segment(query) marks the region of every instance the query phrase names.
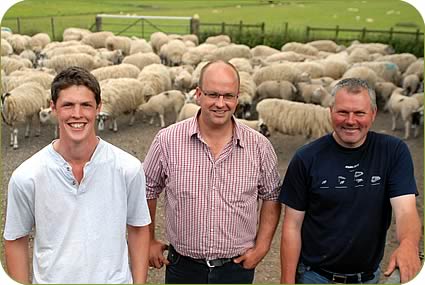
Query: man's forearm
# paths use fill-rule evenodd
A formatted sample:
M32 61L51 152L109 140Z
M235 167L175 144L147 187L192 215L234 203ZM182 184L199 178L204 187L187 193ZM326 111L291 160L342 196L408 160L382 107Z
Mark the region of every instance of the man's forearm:
M150 244L149 230L148 226L138 227L128 226L128 243L130 260L133 280L133 284L139 284L146 283L148 269L149 257L149 242Z
M149 226L150 239L152 240L155 239L155 217L156 213L157 199L148 199L147 201L151 219L151 223Z
M261 247L268 250L269 249L277 226L279 221L281 209L281 204L276 201L263 201L260 213L260 221L257 235L256 240L256 247Z
M290 229L284 225L282 225L281 250L280 254L281 258L281 284L291 284L295 283L296 270L299 259L301 248L301 237L300 232L295 231Z
M28 248L29 240L28 236L25 236L16 240L10 241L6 240L4 241L6 266L9 276L16 281L20 283L26 284L30 284L29 277L29 252Z

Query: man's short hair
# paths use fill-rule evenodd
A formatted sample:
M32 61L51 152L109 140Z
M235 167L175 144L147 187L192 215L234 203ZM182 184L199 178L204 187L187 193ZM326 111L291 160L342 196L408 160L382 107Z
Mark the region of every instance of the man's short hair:
M342 89L347 89L348 93L357 94L361 92L363 90L367 90L371 102L371 106L373 110L377 109L376 99L376 95L374 89L370 87L370 86L367 81L359 78L346 78L341 80L336 84L332 90L331 94L333 98L331 106L334 106L335 96L338 91Z
M51 95L53 103L56 104L60 91L68 88L72 86L85 86L94 93L95 98L97 107L101 101L101 91L100 86L95 76L85 69L77 66L72 66L62 71L56 75L52 83L51 88Z
M202 87L203 81L203 77L205 72L209 66L215 63L221 62L227 65L233 69L237 77L238 88L238 92L239 92L240 84L240 76L238 71L234 65L227 61L219 60L213 60L204 65L201 70L199 79L198 86L199 88L203 89Z

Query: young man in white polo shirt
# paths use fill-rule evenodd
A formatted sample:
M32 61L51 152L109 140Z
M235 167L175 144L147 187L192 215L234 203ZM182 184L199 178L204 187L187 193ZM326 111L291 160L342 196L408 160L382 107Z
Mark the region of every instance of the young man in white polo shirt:
M14 172L9 182L7 212L4 235L7 270L11 277L17 281L25 284L30 283L28 245L30 231L35 228L32 283L145 283L148 266L149 233L148 226L151 222L145 195L145 178L141 162L129 154L97 137L95 133L96 116L101 108L100 86L94 76L82 68L71 67L58 74L51 85L52 96L51 107L58 120L60 132L59 138L38 152L18 167Z

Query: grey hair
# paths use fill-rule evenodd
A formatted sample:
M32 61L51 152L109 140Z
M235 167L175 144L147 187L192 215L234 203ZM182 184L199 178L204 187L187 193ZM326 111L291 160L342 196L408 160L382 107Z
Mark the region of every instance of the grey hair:
M352 94L357 94L361 92L363 90L367 90L371 102L371 106L373 110L377 110L376 97L376 95L374 89L370 87L370 86L367 81L359 78L345 78L338 82L334 87L331 92L333 99L331 106L334 106L335 96L339 90L343 89L347 89L348 92Z

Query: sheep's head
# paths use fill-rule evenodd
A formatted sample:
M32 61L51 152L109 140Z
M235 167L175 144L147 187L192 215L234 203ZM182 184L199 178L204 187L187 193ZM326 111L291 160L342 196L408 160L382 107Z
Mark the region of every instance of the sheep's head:
M52 110L50 106L49 108L41 108L39 114L40 121L43 125L44 124L50 121L51 122L53 122L55 120L55 116L52 114Z
M265 136L266 137L270 137L270 133L268 128L266 124L263 122L262 121L259 125L259 132Z
M105 127L105 121L109 119L110 117L110 115L108 113L104 112L101 111L97 116L96 118L98 121L98 129L99 131L103 131Z

